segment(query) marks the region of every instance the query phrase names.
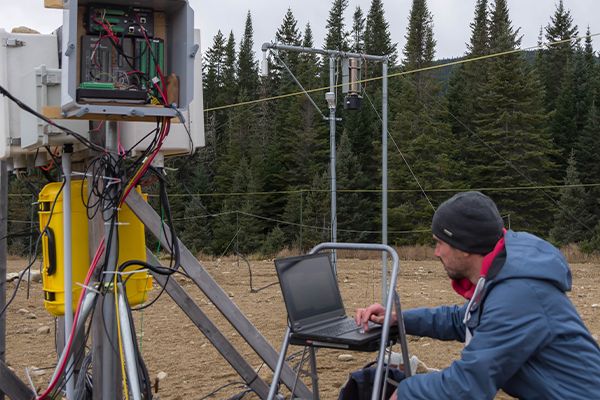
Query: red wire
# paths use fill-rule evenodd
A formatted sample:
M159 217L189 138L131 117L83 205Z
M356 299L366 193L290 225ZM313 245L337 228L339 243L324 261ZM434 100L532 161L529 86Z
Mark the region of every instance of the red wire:
M71 347L74 339L77 322L85 293L86 287L90 280L104 250L104 237L100 243L95 255L93 259L84 282L84 287L83 287L79 298L76 312L74 318L68 342L65 349L67 355L70 353ZM35 399L39 400L46 399L49 394L53 391L60 378L63 373L69 357L66 356L56 372L54 379L43 393Z

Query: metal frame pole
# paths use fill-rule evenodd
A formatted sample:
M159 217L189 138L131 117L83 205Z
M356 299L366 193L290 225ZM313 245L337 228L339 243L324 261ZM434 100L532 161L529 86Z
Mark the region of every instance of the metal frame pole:
M337 242L337 217L336 168L336 110L337 98L335 90L335 76L336 58L334 55L330 55L329 60L329 71L330 93L334 93L334 101L333 106L329 105L330 114L329 118L330 128L330 166L331 188L331 240L333 243ZM331 256L332 258L332 265L336 271L336 252L334 249Z
M72 289L73 285L72 280L72 217L71 213L72 209L71 202L71 167L72 145L68 144L63 147L62 164L64 180L63 196L63 245L64 261L63 265L64 269L64 334L65 346L73 324L73 294ZM65 374L66 382L66 391L67 399L74 399L74 382L72 374ZM66 371L73 371L73 358L69 355Z
M115 322L115 304L116 300L114 294L111 290L106 290L104 296L102 303L102 315L100 315L96 322L100 324L106 324L105 329L102 335L102 353L101 357L102 363L102 399L114 399L118 398L119 389L117 383L120 376L120 369L118 363L117 356L113 350L113 346L118 340ZM104 214L105 228L105 238L111 238L109 245L106 250L107 264L106 272L115 271L118 259L118 238L117 225L111 224L110 221L113 214L116 210L109 207L104 207ZM106 142L106 149L109 154L115 154L117 150L117 122L111 121L107 121ZM112 283L113 275L109 273L101 277L104 288L108 288ZM112 194L116 195L118 188L117 183L111 181L112 190ZM110 184L105 180L104 185Z
M388 243L388 170L388 145L387 141L388 125L388 62L386 58L382 65L382 147L382 228L382 244L387 245ZM383 251L382 254L382 303L387 297L387 288L388 290L387 279L388 275L387 268L387 252Z
M7 257L7 231L8 209L8 183L7 164L5 160L0 160L0 310L4 309L6 302ZM0 317L0 362L5 364L6 334L6 311ZM4 400L5 396L0 389L0 400Z

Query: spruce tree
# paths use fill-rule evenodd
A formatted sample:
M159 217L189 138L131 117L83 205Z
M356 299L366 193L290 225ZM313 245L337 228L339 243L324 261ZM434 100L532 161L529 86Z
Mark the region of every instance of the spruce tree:
M374 221L365 220L365 217L373 214L364 212L373 207L370 199L362 193L354 192L338 192L337 197L337 226L340 231L337 236L339 241L352 242L364 242L372 239L368 232L354 232L357 231L369 231ZM341 137L337 152L337 185L338 189L354 190L363 187L368 181L361 170L357 168L358 162L358 158L352 151L349 139L346 132Z
M460 185L461 164L447 119L447 106L440 94L440 86L429 73L411 73L398 80L392 91L399 94L390 108L395 111L390 122L391 134L394 140L390 142L389 170L390 188L415 189L416 193L394 194L390 195L390 222L396 230L411 230L429 227L433 210L428 201L437 203L439 199L431 199L420 192L417 180L424 189L447 188L453 185ZM403 50L404 60L403 69L407 71L432 65L435 52L435 41L433 37L432 17L424 0L413 0L406 37L407 41ZM430 241L430 234L420 236L420 241ZM391 239L400 243L407 237L398 236ZM402 212L408 212L402 218L398 218Z
M240 42L240 47L238 59L238 69L237 67L240 98L245 100L254 99L257 97L258 91L258 67L253 48L254 44L252 20L250 11L248 11L243 36Z
M473 157L472 164L468 166L472 171L470 183L475 187L507 187L551 184L554 165L550 159L556 152L546 128L541 86L534 72L517 52L490 59L488 69L489 78L482 86L479 109L474 117L476 136L472 140ZM509 214L512 225L518 229L523 229L545 234L551 226L551 205L544 193L540 191L505 191L492 194L503 214ZM520 42L510 20L506 0L496 0L491 16L490 35L490 53L496 53L510 51L518 47Z
M588 113L586 125L579 136L575 145L575 154L579 168L581 181L585 184L597 184L600 180L600 140L597 139L600 137L600 113L596 104L592 104ZM594 186L588 190L586 204L586 208L594 217L594 225L600 220L600 187Z
M550 112L556 108L555 102L557 98L564 79L568 61L571 59L575 52L577 43L574 41L565 41L565 40L578 36L578 26L573 24L573 19L569 10L564 7L563 0L559 0L557 7L549 23L545 29L545 37L547 43L562 42L557 44L552 45L546 49L541 51L541 63L538 67L545 92L545 102L546 110Z
M397 58L396 44L392 42L389 30L389 24L386 19L382 0L372 0L370 8L367 17L364 38L364 50L366 54L375 55L390 55L389 63L390 67L395 65Z
M459 65L451 74L447 96L452 130L459 144L462 159L468 164L469 160L468 144L472 140L471 133L474 128L473 116L478 105L478 99L481 95L480 91L483 83L487 78L486 68L487 64L486 60L478 60ZM474 19L470 24L471 30L471 36L466 55L467 60L489 54L489 31L488 0L477 0Z
M555 215L554 226L550 232L551 239L559 245L564 245L574 243L580 243L589 237L590 226L593 226L593 216L586 209L585 205L586 193L584 188L579 185L574 187L567 187L560 190L559 210ZM572 151L568 160L568 165L564 182L565 185L578 185L581 183L579 179L574 152Z
M326 26L327 33L325 37L324 48L330 50L349 51L348 35L349 35L345 28L344 19L344 14L348 6L348 0L333 0Z
M366 20L360 7L361 6L357 6L353 15L353 21L351 35L351 46L350 51L358 53L364 53L364 46L365 24Z

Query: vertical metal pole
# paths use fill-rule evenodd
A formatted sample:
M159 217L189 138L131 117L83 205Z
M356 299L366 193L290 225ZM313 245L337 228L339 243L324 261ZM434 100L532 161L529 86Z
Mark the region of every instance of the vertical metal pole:
M329 119L330 125L330 165L331 187L331 240L334 244L337 240L337 232L336 187L336 112L335 108L337 103L337 99L335 99L334 105L329 107L330 113ZM330 74L329 78L330 82L330 86L329 91L335 94L335 75L336 59L333 55L329 57L330 70ZM333 249L332 256L332 262L335 272L336 270L336 251Z
M62 162L64 181L64 186L62 195L63 199L63 242L64 262L63 266L64 276L64 305L65 309L64 318L64 340L66 346L73 322L73 294L72 289L73 285L72 280L72 217L71 213L72 209L71 202L71 165L72 145L68 144L63 147ZM73 371L73 359L70 355L67 361L66 376L66 393L69 400L74 399L74 384L73 375L68 372Z
M102 314L98 322L106 325L104 334L102 336L102 399L114 399L118 398L118 380L120 377L120 368L118 362L117 355L112 348L118 344L118 337L115 322L115 299L113 290L107 290L102 301ZM105 221L105 236L106 240L111 239L106 250L107 254L107 264L106 271L115 271L118 258L118 239L117 225L110 223L111 218L117 210L104 205L103 217ZM109 154L116 154L117 150L117 129L116 122L107 121L106 142L106 148ZM111 188L109 198L115 198L119 188L118 183L105 181L104 182L105 188L109 183ZM113 276L110 274L106 274L101 278L105 288L111 287ZM114 207L118 206L115 202Z
M386 59L382 65L382 244L387 245L388 241L388 203L387 199L388 191L388 178L387 173L388 165L388 148L387 144L388 122L388 70L387 72L388 64ZM382 253L382 303L386 301L388 288L387 281L387 254L384 250Z
M6 290L7 268L7 237L8 201L8 178L6 161L0 159L0 310L4 309L6 302ZM6 351L6 344L5 340L6 334L6 311L0 317L0 361L5 363ZM4 400L4 394L0 390L0 400Z

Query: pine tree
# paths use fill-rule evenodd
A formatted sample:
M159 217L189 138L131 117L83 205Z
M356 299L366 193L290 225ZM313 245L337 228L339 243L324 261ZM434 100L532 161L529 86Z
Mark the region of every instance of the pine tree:
M447 119L447 107L440 94L440 86L429 73L412 73L397 81L396 86L392 91L399 94L390 108L396 110L390 122L391 133L394 140L390 145L389 165L391 188L414 189L418 191L421 185L425 190L435 188L447 188L460 182L461 163L458 159L457 151ZM424 0L414 0L410 13L406 44L403 50L405 61L403 67L407 71L432 65L435 49L431 15ZM428 199L421 192L402 194L394 194L390 196L390 224L397 230L428 229L433 210ZM422 234L419 241L430 241L430 234ZM391 239L399 243L404 241L407 237L397 236ZM409 213L401 216L405 212Z
M471 135L474 126L472 118L478 105L478 100L481 95L480 91L483 83L487 78L486 68L487 63L484 59L462 64L454 70L451 75L447 94L452 130L460 145L462 159L469 163L468 143L472 140ZM489 35L488 4L487 0L477 0L474 19L470 25L471 29L471 35L466 58L475 58L489 54Z
M476 187L506 187L550 184L554 166L550 158L556 153L551 138L545 129L546 121L541 94L542 90L534 72L529 67L521 55L514 53L489 60L489 78L482 87L480 101L480 108L474 117L476 135L472 143L474 159L471 165L471 184ZM510 214L511 224L519 229L524 229L540 233L547 232L551 225L551 206L543 192L539 191L515 192L494 192L494 198L504 214ZM510 21L506 0L496 0L491 16L490 35L490 53L510 51L518 47L520 40Z
M361 6L357 6L353 15L353 21L351 35L351 47L350 49L352 52L361 53L364 51L364 46L365 24L366 20L360 7Z
M258 68L253 49L254 43L252 21L250 10L248 12L245 24L244 34L240 42L240 49L238 59L238 78L240 98L241 99L247 100L256 98L258 94Z
M577 103L575 62L574 57L568 60L564 70L564 78L559 92L557 93L558 97L555 101L555 109L551 116L550 127L554 141L563 154L565 162L559 164L565 164L569 153L570 153L577 138Z
M567 41L552 45L546 50L541 50L541 58L542 62L538 67L545 92L545 100L546 110L550 112L554 110L556 106L555 102L558 97L561 88L568 62L574 54L576 49L577 41ZM559 0L557 7L549 23L545 29L545 36L547 43L553 43L563 41L578 36L578 30L577 25L573 25L573 19L569 10L564 7L563 0Z
M588 113L586 125L579 136L575 145L575 154L579 168L581 181L586 184L594 184L599 182L600 172L600 140L597 139L600 137L600 113L597 105L592 104ZM600 222L600 187L591 187L588 191L586 202L586 210L595 217L592 225Z
M559 245L575 243L579 243L585 240L589 235L589 227L593 225L593 216L587 212L585 205L586 193L583 187L579 186L562 188L559 203L560 208L555 215L554 226L550 232L551 239ZM564 182L565 185L578 185L581 184L577 170L574 152L572 151L568 160L568 165Z
M344 18L344 13L348 6L348 0L333 0L326 26L327 33L325 39L324 48L330 50L349 51L348 33L345 29Z
M203 70L204 107L209 108L213 106L218 105L216 97L221 89L222 89L225 58L225 39L221 31L219 30L213 39L213 45L206 51L204 59Z
M372 207L370 199L362 193L350 192L338 192L337 199L337 214L338 228L340 231L337 236L339 241L352 242L364 242L371 239L369 232L359 232L369 230L374 223L365 218L373 217L372 213L366 213L365 211ZM352 151L347 133L344 133L341 137L337 152L337 185L338 189L355 190L353 189L364 187L367 180L361 171L356 168L358 164L358 158Z
M391 41L391 36L389 30L389 24L386 20L382 0L372 0L370 8L367 17L364 38L364 50L366 54L383 56L384 55L390 55L389 64L391 66L395 65L397 58L396 44Z

